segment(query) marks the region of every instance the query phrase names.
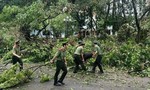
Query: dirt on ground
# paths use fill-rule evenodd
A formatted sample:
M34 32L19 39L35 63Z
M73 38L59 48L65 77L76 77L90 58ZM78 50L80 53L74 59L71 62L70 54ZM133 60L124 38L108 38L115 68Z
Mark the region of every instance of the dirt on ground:
M64 81L65 83L65 85L61 86L54 86L53 83L53 77L55 73L55 68L47 67L49 66L45 66L39 69L34 73L33 78L29 83L25 83L5 90L150 90L150 78L146 77L130 76L132 75L127 74L127 72L126 71L118 70L115 68L104 68L104 74L100 74L97 72L95 73L91 73L87 71L86 72L82 71L77 72L79 73L74 74L72 68L69 67L68 69L68 73ZM40 83L40 79L39 78L42 73L45 73L49 74L52 79L50 81L42 83ZM29 67L31 65L26 65L26 67ZM60 74L61 75L62 71ZM97 70L98 71L98 67Z

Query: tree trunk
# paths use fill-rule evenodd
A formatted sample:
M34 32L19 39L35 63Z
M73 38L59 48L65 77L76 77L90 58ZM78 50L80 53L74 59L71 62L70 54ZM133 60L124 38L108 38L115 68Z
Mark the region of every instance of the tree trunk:
M124 4L124 0L122 0L122 12L125 20L126 22L126 17Z
M116 0L113 0L113 9L112 14L113 26L112 32L114 33L115 32L116 22Z
M108 17L110 10L110 3L108 1L107 6L108 8L107 9L106 18L105 16L104 25L104 29L106 29L106 25L108 18Z
M134 8L134 14L136 25L138 31L137 36L137 43L141 42L140 41L141 33L141 28L138 20L137 11L135 3L135 0L132 0L133 10Z

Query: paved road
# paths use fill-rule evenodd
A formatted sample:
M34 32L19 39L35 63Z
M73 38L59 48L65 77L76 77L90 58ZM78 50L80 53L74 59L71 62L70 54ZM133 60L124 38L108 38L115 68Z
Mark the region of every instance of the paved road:
M44 83L40 83L39 77L41 74L42 73L48 73L52 78L55 72L55 69L52 69L48 67L42 67L42 68L35 72L34 77L29 83L27 83L20 85L19 85L15 87L7 89L10 90L149 90L150 88L150 78L147 77L143 78L135 76L134 77L129 75L124 71L117 70L113 68L105 68L105 73L101 75L102 74L94 73L96 74L85 72L80 72L76 74L73 74L71 69L69 69L69 71L64 81L67 84L63 86L53 86L53 79L49 81Z

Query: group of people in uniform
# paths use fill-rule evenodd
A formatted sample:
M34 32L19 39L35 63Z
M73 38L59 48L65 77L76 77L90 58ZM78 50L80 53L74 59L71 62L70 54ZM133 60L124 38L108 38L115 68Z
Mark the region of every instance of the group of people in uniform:
M95 60L93 64L92 70L89 72L94 73L95 73L96 67L98 66L100 71L98 72L100 73L104 73L102 67L102 62L101 64L102 56L102 51L97 41L94 41L92 47L93 45L93 49L92 53L84 53L83 49L85 44L82 41L78 42L78 46L77 46L75 51L74 54L74 60L75 66L73 72L73 73L77 73L80 68L81 65L82 70L86 71L87 70L84 64L84 62L88 59L93 57L94 59L95 57ZM56 71L54 77L54 85L57 86L65 85L65 83L63 81L67 73L67 66L66 57L67 43L63 43L61 48L59 49L58 50L55 55L52 59L52 60L49 61L52 63L54 63L55 58L57 60L56 63ZM61 69L63 72L59 79L58 80L58 76L60 72Z
M100 73L104 73L102 67L102 62L101 64L102 56L102 51L97 41L94 41L92 45L93 47L93 48L92 52L87 54L85 53L84 53L83 49L85 44L81 41L79 41L75 51L74 54L74 60L75 66L73 72L73 73L77 73L79 70L81 65L82 70L86 71L87 70L84 64L85 61L90 58L95 58L95 60L93 64L92 70L89 72L94 73L95 73L96 67L98 66L100 71L98 72ZM61 86L66 84L63 81L65 77L66 76L68 71L67 70L66 52L68 43L66 42L64 43L62 43L62 45L55 54L53 58L50 61L50 63L54 63L56 60L56 71L54 77L54 86ZM19 41L16 41L13 47L13 53L12 60L13 64L16 64L18 62L20 65L20 72L23 68L23 63L21 59L20 46ZM62 74L59 79L58 77L61 70L64 72Z

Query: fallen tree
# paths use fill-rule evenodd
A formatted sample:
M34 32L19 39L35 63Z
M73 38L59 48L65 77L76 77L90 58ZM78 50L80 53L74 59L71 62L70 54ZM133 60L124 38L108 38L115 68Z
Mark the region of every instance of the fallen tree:
M4 89L12 87L23 83L29 82L32 78L33 73L40 68L44 66L46 66L50 64L48 63L44 64L42 64L33 66L26 69L24 69L21 71L17 72L17 70L19 67L19 65L18 64L14 65L9 69L4 70L0 75L0 89ZM44 73L42 77L41 75L41 79L40 83L41 82L49 81L51 79L44 77L47 76L47 77L49 76L45 74Z

